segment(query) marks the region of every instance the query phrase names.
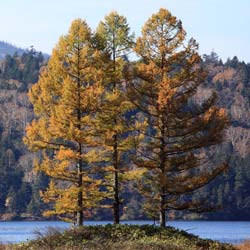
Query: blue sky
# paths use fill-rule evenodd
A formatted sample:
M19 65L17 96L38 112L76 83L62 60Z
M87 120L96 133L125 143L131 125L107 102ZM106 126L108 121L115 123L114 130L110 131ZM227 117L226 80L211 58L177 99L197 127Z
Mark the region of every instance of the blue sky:
M0 0L0 39L25 48L33 45L37 50L49 53L55 45L62 34L66 34L72 20L79 17L85 19L94 30L101 19L112 10L116 10L121 14L126 16L130 25L132 30L138 35L144 22L155 12L162 7L169 9L174 15L181 19L189 37L194 37L200 45L200 53L210 53L213 49L224 60L235 55L241 60L250 62L250 0L143 0Z

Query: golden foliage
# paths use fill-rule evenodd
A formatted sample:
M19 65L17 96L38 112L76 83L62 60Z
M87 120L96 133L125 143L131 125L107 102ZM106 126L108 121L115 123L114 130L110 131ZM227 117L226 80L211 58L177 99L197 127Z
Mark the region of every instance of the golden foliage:
M93 208L100 207L103 200L112 199L115 223L119 223L119 215L121 202L120 191L124 182L130 180L136 180L145 197L148 201L145 206L153 217L160 210L161 218L165 218L165 210L170 208L181 209L190 209L201 204L187 202L179 203L179 198L187 193L195 190L206 184L227 168L226 164L211 166L202 158L201 149L222 142L224 129L228 122L226 111L215 106L216 96L213 94L199 103L195 102L194 97L200 84L204 81L206 73L199 65L201 59L198 53L198 45L194 39L186 40L186 33L180 21L165 9L160 9L158 13L152 15L142 28L142 36L138 38L135 44L125 17L113 12L106 16L104 21L100 23L95 34L92 33L86 22L80 19L73 21L67 35L61 37L53 51L47 67L42 71L38 83L33 86L29 93L30 100L34 107L36 118L27 128L24 141L31 150L43 150L42 162L37 162L36 168L51 177L50 187L42 193L43 201L53 203L54 209L45 213L48 215L73 216L77 213L77 224L81 226L83 215L87 216ZM129 64L126 57L133 47L140 60L136 63ZM134 163L138 168L134 169Z
M106 196L99 190L102 182L96 178L95 173L90 171L90 165L95 163L94 159L97 152L95 148L98 140L96 134L93 124L94 113L99 109L101 97L103 93L102 80L103 82L103 72L100 68L102 54L93 48L91 40L93 36L90 29L84 20L78 19L73 21L68 34L61 37L57 45L54 49L48 65L41 74L38 83L33 86L29 93L30 100L34 107L36 118L27 128L24 142L33 150L43 150L43 158L36 168L52 178L49 188L42 195L45 202L54 202L54 210L46 213L47 215L58 214L70 214L79 213L82 215L92 207L96 207L97 203L101 201L101 197ZM81 224L82 220L76 223Z
M142 181L138 183L138 187L148 202L145 206L153 217L159 212L161 213L161 225L164 226L165 209L171 208L180 209L189 209L194 208L195 204L183 202L182 197L187 193L195 190L205 185L228 167L225 163L219 166L211 166L200 156L201 148L212 146L222 141L224 129L228 123L228 119L224 109L220 109L214 105L216 99L214 94L202 101L200 105L193 100L198 87L204 80L207 73L197 64L201 61L198 51L198 46L194 39L190 39L187 43L185 39L186 33L183 28L181 22L168 11L162 8L157 13L151 16L142 28L142 36L137 39L135 50L140 60L136 65L134 71L136 78L130 81L130 95L133 102L148 118L148 128L142 132L145 140L140 145L137 151L137 167L149 169L143 173Z

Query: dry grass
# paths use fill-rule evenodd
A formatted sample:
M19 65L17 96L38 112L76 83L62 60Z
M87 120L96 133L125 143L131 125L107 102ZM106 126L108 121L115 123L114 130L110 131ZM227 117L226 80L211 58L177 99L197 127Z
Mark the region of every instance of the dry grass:
M50 228L44 233L37 233L37 240L32 240L28 242L9 245L0 245L0 250L121 250L119 249L126 250L237 250L236 247L229 244L223 244L210 240L201 239L184 231L178 230L171 227L163 228L146 225L139 226L133 225L108 225L104 226L87 226L64 231L61 231L55 228Z

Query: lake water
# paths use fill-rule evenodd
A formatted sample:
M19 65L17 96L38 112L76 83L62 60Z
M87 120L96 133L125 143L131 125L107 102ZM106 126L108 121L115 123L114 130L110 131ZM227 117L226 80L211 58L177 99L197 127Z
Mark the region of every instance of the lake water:
M250 239L250 222L208 221L172 221L167 224L176 228L184 230L188 232L199 236L202 238L212 239L217 241L230 243L235 244L239 243L247 239ZM7 243L19 242L34 239L37 235L35 231L45 232L48 227L54 227L64 229L70 228L72 226L68 223L56 221L18 222L14 222L0 222L0 242ZM154 224L149 221L128 221L122 223L135 224ZM105 224L112 223L109 221L96 222L90 221L85 223L87 225Z

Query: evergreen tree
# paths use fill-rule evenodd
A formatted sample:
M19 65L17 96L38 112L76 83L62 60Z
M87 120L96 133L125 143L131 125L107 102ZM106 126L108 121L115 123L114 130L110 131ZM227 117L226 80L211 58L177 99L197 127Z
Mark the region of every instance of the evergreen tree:
M16 208L16 212L21 213L26 211L27 207L30 202L32 194L32 191L30 183L24 182L22 182L22 184L20 188L17 192L16 203L17 203Z
M6 198L5 207L6 205L6 210L7 212L16 214L17 208L17 196L16 192L12 186L11 186L9 190L8 194Z

